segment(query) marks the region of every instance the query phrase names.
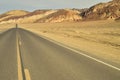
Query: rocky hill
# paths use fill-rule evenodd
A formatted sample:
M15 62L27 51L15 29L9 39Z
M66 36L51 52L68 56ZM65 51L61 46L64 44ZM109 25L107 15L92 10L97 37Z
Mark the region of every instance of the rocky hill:
M10 15L6 15L6 13L1 15L0 18L1 18L0 21L1 25L3 23L28 23L43 22L55 22L70 21L78 21L82 19L82 17L80 15L80 11L76 10L68 9L61 9L59 10L37 10L32 12L28 12L25 14L20 15L17 13ZM14 13L14 11L11 11L11 13ZM22 13L21 11L20 13Z
M60 9L62 10L57 10L56 12L51 14L36 21L37 22L57 22L70 21L78 21L82 19L81 15L80 17L80 12L76 10L66 9Z
M35 10L37 11L30 12L26 14L17 16L14 15L14 16L3 19L2 20L1 22L0 20L1 25L3 23L33 23L37 20L41 18L43 18L43 17L55 12L55 10ZM12 12L12 11L11 10L11 12ZM3 13L3 15L4 15L4 14Z
M81 14L82 15L84 20L95 20L108 19L118 19L116 18L120 17L120 0L115 0L111 1L107 3L100 3L95 5L91 7L86 11Z
M20 10L11 10L13 11L9 11L5 13L0 15L0 22L8 21L13 18L18 17L25 15L29 13L28 11Z
M114 1L110 1L106 3L100 3L93 6L89 8L81 9L74 9L76 8L70 9L62 9L50 10L52 9L48 10L36 10L32 12L30 12L22 10L16 10L10 11L0 15L0 24L7 23L35 23L52 22L67 22L65 21L73 22L85 20L106 20L110 19L115 20L120 20L120 0L112 0Z

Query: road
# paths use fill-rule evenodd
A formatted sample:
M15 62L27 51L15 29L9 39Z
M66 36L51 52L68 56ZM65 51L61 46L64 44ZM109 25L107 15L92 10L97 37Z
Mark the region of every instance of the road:
M16 33L15 29L11 29L5 32L0 34L0 80L17 80L17 58L16 55L17 57L16 50L16 35L15 37Z
M17 55L17 49L16 45L19 44L19 54L21 66L22 70L21 69L23 80L120 80L120 71L118 70L101 63L94 60L86 57L75 52L71 50L58 45L59 44L54 43L43 38L33 33L23 29L19 29L13 28L1 34L0 35L0 76L0 80L20 80L18 75L19 73L18 69L19 61ZM17 37L19 41L17 43Z

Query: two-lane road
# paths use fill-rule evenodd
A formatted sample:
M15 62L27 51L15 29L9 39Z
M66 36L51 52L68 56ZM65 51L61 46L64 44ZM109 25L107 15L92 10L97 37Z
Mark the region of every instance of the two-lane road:
M27 69L29 72L29 76L31 79L32 80L120 80L120 71L111 67L107 66L92 59L88 58L73 51L66 48L62 47L43 38L33 33L26 30L20 29L19 30L18 28L19 37L20 51L22 64L22 68ZM17 62L16 39L16 31L17 29L13 29L9 30L0 35L0 76L0 80L17 80L18 73L17 72Z

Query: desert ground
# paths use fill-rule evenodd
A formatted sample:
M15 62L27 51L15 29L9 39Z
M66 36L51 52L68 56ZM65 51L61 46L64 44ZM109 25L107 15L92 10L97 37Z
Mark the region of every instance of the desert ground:
M120 64L120 22L111 21L111 20L109 21L91 21L71 23L63 22L65 23L42 23L24 24L20 24L20 27L27 29L40 35L45 36L51 39L56 41L73 48L81 51L92 56L94 56L98 58L106 60L106 61L115 63Z
M76 22L72 22L54 23L37 23L23 24L19 24L19 27L24 28L38 34L49 38L53 40L68 46L74 48L74 49L82 51L82 52L97 58L99 59L103 59L103 60L111 63L119 64L120 66L120 22L116 22L111 20L107 21L88 21ZM9 28L15 27L15 24L3 24L5 25L0 25L0 31L3 31L8 29Z
M0 33L1 33L11 28L15 27L15 24L0 24Z

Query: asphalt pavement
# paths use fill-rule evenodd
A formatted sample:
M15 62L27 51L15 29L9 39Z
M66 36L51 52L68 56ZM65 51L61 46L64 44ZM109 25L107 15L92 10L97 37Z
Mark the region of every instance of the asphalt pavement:
M23 80L120 80L120 71L118 70L103 64L92 59L88 58L73 51L69 49L63 47L57 44L43 38L29 31L23 29L17 28L12 28L14 29L7 30L7 31L0 34L0 80L21 80L19 79L18 78L18 69L17 52L17 47L16 49L17 40L16 42L17 37L15 36L18 36L19 42L19 50L21 62L21 66L22 70Z

